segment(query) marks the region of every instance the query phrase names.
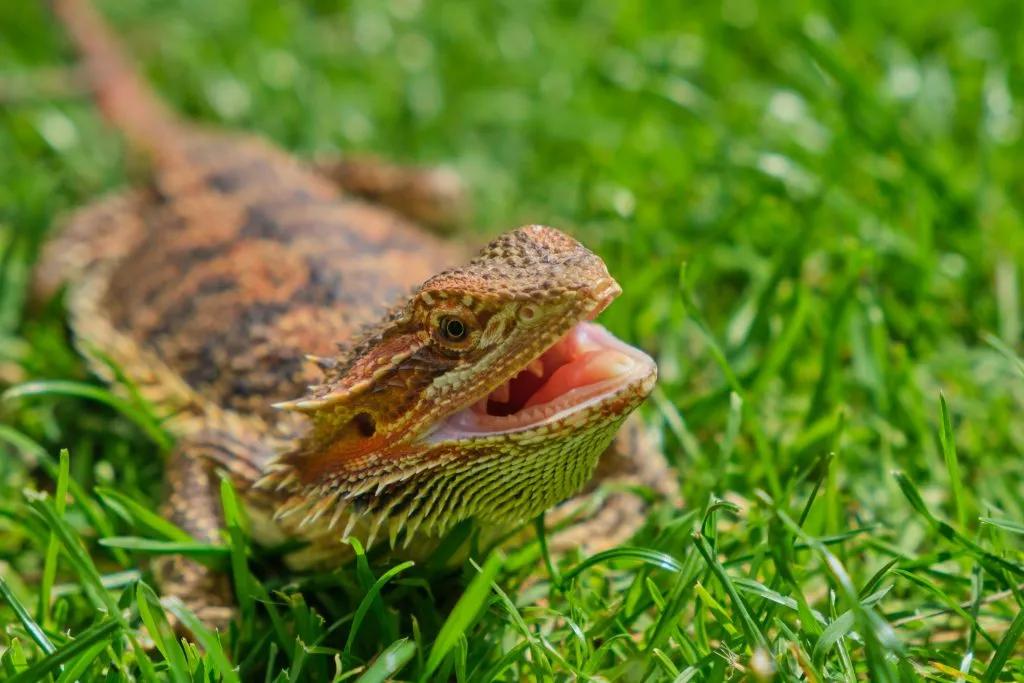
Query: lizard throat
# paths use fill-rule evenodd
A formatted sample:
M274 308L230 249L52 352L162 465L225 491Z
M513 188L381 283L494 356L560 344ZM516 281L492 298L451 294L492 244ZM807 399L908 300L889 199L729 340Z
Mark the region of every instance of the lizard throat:
M555 423L573 414L605 402L611 402L623 393L632 390L647 392L656 371L654 361L643 352L619 340L601 326L590 322L581 322L550 348L532 361L510 380L470 407L453 415L432 435L433 439L456 439L523 431Z

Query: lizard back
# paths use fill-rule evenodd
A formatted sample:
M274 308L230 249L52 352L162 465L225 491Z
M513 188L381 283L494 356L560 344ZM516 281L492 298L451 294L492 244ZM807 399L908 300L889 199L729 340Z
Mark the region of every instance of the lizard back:
M362 325L380 318L389 304L458 259L458 250L389 210L344 195L329 181L265 141L238 136L183 130L181 138L156 156L150 187L122 207L99 234L91 224L78 231L73 220L66 235L49 249L63 260L78 255L72 269L87 286L73 297L76 333L121 364L137 353L125 341L149 352L205 400L226 409L267 418L274 414L271 403L300 395L319 375L303 354L330 355ZM105 339L97 323L118 333L116 341ZM53 266L67 272L68 263Z

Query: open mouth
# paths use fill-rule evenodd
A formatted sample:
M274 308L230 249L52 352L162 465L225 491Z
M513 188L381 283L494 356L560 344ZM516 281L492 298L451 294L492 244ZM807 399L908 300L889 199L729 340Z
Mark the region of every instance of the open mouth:
M472 406L450 417L441 431L444 438L525 430L589 407L615 396L656 372L654 361L643 352L619 340L601 326L588 322L580 322L550 348L532 361L520 372Z

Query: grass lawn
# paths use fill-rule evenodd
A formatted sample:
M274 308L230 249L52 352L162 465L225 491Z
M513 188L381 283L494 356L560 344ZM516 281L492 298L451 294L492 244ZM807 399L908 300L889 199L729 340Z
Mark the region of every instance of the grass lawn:
M141 407L115 400L88 374L69 344L59 305L28 317L24 305L28 272L55 215L127 181L122 143L55 69L72 56L39 2L0 2L0 392L0 680L101 680L418 681L1024 680L1024 416L1022 269L1024 265L1024 2L764 1L502 0L498 2L209 0L121 0L100 3L155 85L177 108L198 119L262 133L301 154L334 149L373 151L399 160L452 163L473 186L479 236L531 222L564 227L604 257L625 293L601 318L614 332L656 355L662 379L643 413L658 428L687 498L683 509L657 511L661 525L595 563L570 555L546 570L535 542L520 552L493 555L454 574L377 559L322 576L285 577L266 556L234 567L247 617L234 643L208 642L204 656L167 638L150 658L131 647L141 624L163 620L147 566L153 547L112 547L110 538L163 539L145 513L156 506L166 436ZM233 560L247 551L236 538Z

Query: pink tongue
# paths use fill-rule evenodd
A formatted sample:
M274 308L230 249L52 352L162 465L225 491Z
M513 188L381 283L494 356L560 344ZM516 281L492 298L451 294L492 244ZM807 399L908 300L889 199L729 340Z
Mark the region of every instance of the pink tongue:
M596 383L623 375L631 369L635 363L629 356L614 350L603 349L585 353L577 357L570 363L557 369L549 379L525 404L524 409L550 402L574 389Z

